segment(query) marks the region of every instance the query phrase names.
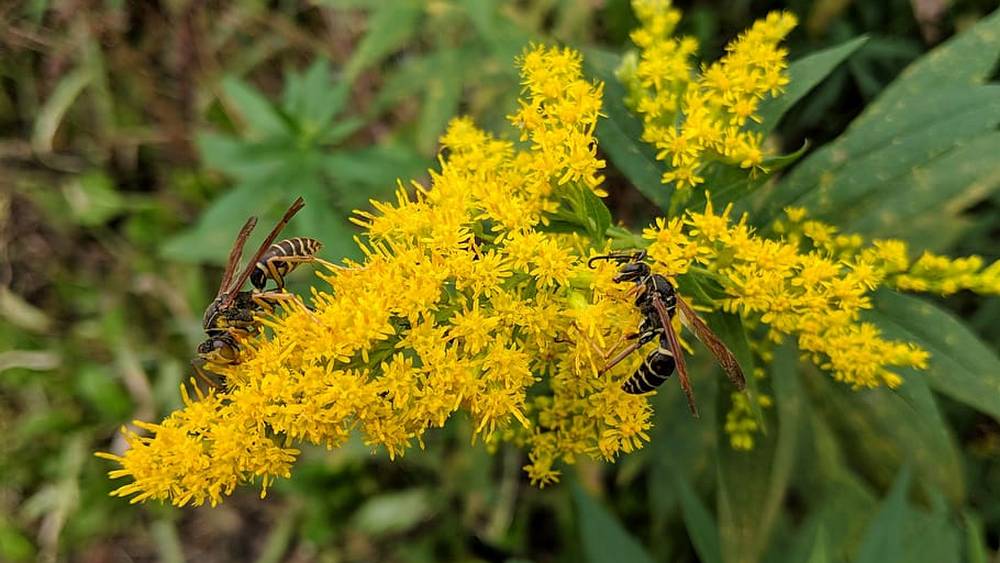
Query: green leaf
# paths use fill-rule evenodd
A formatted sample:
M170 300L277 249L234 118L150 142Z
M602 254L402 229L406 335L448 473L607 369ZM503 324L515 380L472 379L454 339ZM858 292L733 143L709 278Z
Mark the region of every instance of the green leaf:
M250 216L260 215L262 211L272 207L280 200L286 199L275 190L264 191L254 184L243 184L227 192L215 201L199 218L195 225L167 240L160 249L163 256L177 261L194 262L206 261L217 264L223 264L241 227ZM259 243L267 233L255 232L253 237L247 243L247 248L252 248L255 240ZM267 223L261 220L262 225Z
M596 132L600 148L635 187L662 210L668 210L673 188L660 182L665 168L656 159L654 149L642 141L643 124L624 104L625 90L616 77L615 72L620 63L620 57L612 53L595 49L586 49L584 60L585 71L604 82L604 95L602 112L606 117L598 121Z
M645 550L611 513L588 495L579 485L574 483L572 487L572 493L575 502L580 538L587 561L591 563L615 563L623 561L634 563L652 563L653 560Z
M434 72L422 78L426 82L423 104L417 126L417 147L422 154L434 154L440 136L449 121L457 114L464 85L465 66L460 50L448 49L439 54L439 64L434 67Z
M902 127L891 124L880 127L852 127L837 140L812 154L774 190L772 216L787 204L804 205L819 218L855 217L865 212L877 213L892 204L884 198L903 195L921 199L934 198L940 201L942 195L929 193L925 183L918 189L911 188L911 183L925 176L927 168L953 151L969 150L973 159L982 150L975 141L977 137L989 135L1000 121L1000 86L961 87L952 86L938 89L913 102L913 112L920 117ZM945 198L967 187L963 182L942 186ZM994 174L996 168L973 163L978 176ZM903 221L909 215L898 214ZM956 164L952 158L944 162Z
M929 490L942 491L953 505L960 506L965 496L965 482L958 448L945 423L923 374L910 370L900 370L904 377L904 384L896 391L881 388L856 391L822 373L806 378L814 407L837 433L853 468L873 483L887 485L901 465L908 463L921 483Z
M862 36L816 52L792 62L789 67L789 82L784 93L778 97L765 99L761 104L757 113L763 122L755 129L767 134L774 129L786 112L811 91L837 67L867 42L867 37Z
M319 255L330 261L338 262L345 257L360 259L361 253L353 238L358 233L358 229L344 217L332 215L328 192L324 187L313 183L300 183L298 186L299 192L309 204L300 211L296 218L295 232L308 235L321 241L324 246Z
M283 94L283 110L296 121L303 133L311 138L326 129L332 119L343 107L349 93L347 82L334 83L331 77L328 62L324 59L317 59L303 74L291 73L286 76L286 84Z
M324 171L334 189L333 200L345 214L357 209L365 209L369 207L369 200L390 197L397 187L397 181L417 177L426 171L431 163L428 159L416 153L412 148L402 145L378 145L351 150L340 150L325 156L322 161Z
M78 176L63 185L63 194L69 206L69 210L76 223L85 226L96 226L104 223L121 212L125 207L125 200L118 192L110 177L102 171L91 171Z
M127 419L133 407L126 392L112 376L106 366L84 365L76 368L74 383L78 395L95 411L101 414L102 420L119 422Z
M994 141L976 139L993 133L1000 119L1000 88L982 84L1000 54L1000 15L998 11L911 65L838 139L812 154L786 177L766 200L765 212L754 218L758 225L770 222L786 204L806 205L818 217L837 222L846 215L866 218L862 224L881 228L874 219L903 198L911 198L908 213L893 213L893 227L907 227L920 214L944 205L963 205L997 187L1000 166L993 158L982 164L982 154L989 151ZM926 188L910 189L912 182L920 183L936 160L943 162L940 168L934 170L935 178L951 167L960 166L965 173L932 193ZM885 231L897 236L906 236L887 227Z
M900 471L888 495L879 508L871 522L864 537L856 559L856 563L880 563L892 561L903 561L904 520L906 519L908 510L906 499L910 487L911 473L908 466L904 466Z
M680 501L682 517L689 536L700 561L704 563L722 563L722 555L720 547L719 531L713 516L703 502L698 497L695 490L680 471L673 471L672 475L674 483L674 488Z
M275 174L287 164L289 149L287 141L279 142L258 142L246 141L235 137L208 132L202 132L197 135L196 142L201 157L207 167L218 170L235 178L250 181Z
M368 17L367 32L355 49L353 55L344 68L345 81L351 84L361 71L377 63L392 52L406 44L417 30L424 8L421 3L410 0L380 3L374 12Z
M49 97L39 109L35 119L31 142L33 150L42 154L52 152L53 139L64 117L77 98L94 79L94 74L91 66L80 66L61 77Z
M803 393L798 384L798 359L794 347L786 344L777 350L771 369L778 423L776 430L767 435L757 435L752 451L736 451L731 448L726 434L720 433L718 472L720 532L726 561L756 562L761 558L771 540L795 466L804 410Z
M235 77L230 76L223 79L222 87L226 97L240 114L247 126L253 133L264 136L284 136L289 134L288 124L270 101L254 88Z
M763 433L767 432L766 422L760 407L756 400L760 392L756 378L752 375L755 365L746 328L745 328L739 315L717 311L704 316L710 327L735 356L745 376L747 385L746 390L750 400L750 407Z
M806 563L829 563L830 557L828 550L827 543L826 533L824 528L821 525L817 530L814 543L808 559Z
M593 240L594 244L598 246L604 243L607 231L611 224L611 217L610 212L601 199L586 186L576 183L566 184L560 193L559 207L554 213L549 214L550 224L546 229L551 232L584 232Z
M425 489L412 489L404 491L387 493L371 497L359 508L352 519L352 526L359 531L368 535L379 536L404 532L413 528L431 515L431 495Z
M1000 359L992 348L984 343L956 317L942 309L922 299L889 291L880 291L875 294L874 308L869 315L885 333L887 337L916 343L931 353L930 366L926 373L927 380L934 390L955 400L971 406L1000 420ZM925 377L922 373L915 377Z
M882 93L876 103L871 104L851 126L890 125L894 122L909 122L922 117L912 104L945 85L968 85L982 83L994 68L1000 55L1000 10L996 10L991 14L983 18L970 28L952 38L912 64L891 84Z
M842 214L844 229L874 237L892 236L908 228L917 217L927 216L936 221L944 213L955 215L968 206L983 199L1000 186L1000 164L994 158L1000 151L1000 133L991 132L969 140L965 144L923 165L916 166L901 178L887 183L880 189L885 192L876 205L867 205L851 214ZM1000 95L996 105L1000 109Z
M963 516L965 531L965 546L966 560L969 563L988 563L989 559L987 540L984 535L982 519L978 516L970 511L966 511Z

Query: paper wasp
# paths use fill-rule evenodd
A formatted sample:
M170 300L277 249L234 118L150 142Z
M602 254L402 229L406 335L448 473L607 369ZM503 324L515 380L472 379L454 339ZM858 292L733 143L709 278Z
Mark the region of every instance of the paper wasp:
M239 362L240 349L238 339L256 333L260 328L254 316L260 312L271 311L276 304L296 298L283 292L283 277L299 263L307 260L300 256L307 251L314 252L322 245L313 239L291 239L311 242L286 245L287 240L277 244L272 244L274 240L291 219L305 204L301 197L296 199L270 233L238 276L234 277L246 242L257 223L257 217L250 217L240 230L230 252L217 295L203 314L203 326L208 338L197 347L198 358L191 363L199 376L214 387L222 387L215 377L210 377L202 367L207 363L230 365ZM258 278L252 282L256 290L250 291L241 290L245 284L256 273ZM272 290L263 290L268 278L275 280L279 288ZM310 252L309 260L313 259Z
M590 258L587 265L593 269L595 261L606 260L619 264L618 274L613 278L615 282L631 282L635 284L636 299L634 303L643 316L638 332L624 336L630 343L605 364L600 373L605 373L639 348L655 338L659 338L659 346L648 354L643 363L622 385L623 390L630 394L641 394L651 392L664 382L676 370L692 414L698 416L693 391L688 376L683 352L671 321L675 313L679 309L682 321L712 353L723 368L731 382L741 391L746 387L746 380L737 360L724 344L677 293L673 285L662 275L653 273L645 260L647 255L645 250L631 252L611 253Z

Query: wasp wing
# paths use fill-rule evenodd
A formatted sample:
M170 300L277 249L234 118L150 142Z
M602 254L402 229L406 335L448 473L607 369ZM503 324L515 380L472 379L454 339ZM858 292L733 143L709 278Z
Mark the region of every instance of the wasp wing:
M255 267L257 262L270 246L281 231L291 219L305 204L302 198L298 197L288 209L285 213L282 218L275 226L246 265L240 275L233 283L228 294L221 305L223 309L231 304L239 290L246 282Z
M746 380L738 361L729 349L701 319L690 306L678 295L676 301L681 314L681 320L711 352L722 367L732 384L740 391L744 390L746 386Z
M237 267L242 257L242 252L248 238L255 226L257 221L256 217L251 216L240 230L229 255L224 273L216 297L220 296L224 293L230 290L230 285Z
M680 384L686 396L690 411L695 418L699 416L692 387L687 373L683 350L680 345L678 337L674 329L665 305L661 300L659 295L655 291L652 295L652 303L657 312L672 354L673 354L675 362L675 366Z

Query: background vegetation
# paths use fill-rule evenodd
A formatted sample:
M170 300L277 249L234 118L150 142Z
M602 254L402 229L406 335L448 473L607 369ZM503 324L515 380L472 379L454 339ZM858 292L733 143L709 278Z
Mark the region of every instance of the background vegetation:
M181 510L110 499L106 464L90 452L118 448L116 429L131 419L157 419L180 403L177 389L201 336L200 315L214 292L232 236L249 214L272 215L299 193L310 203L288 230L322 238L328 260L353 254L349 211L392 192L397 178L421 178L434 163L437 137L452 116L467 113L489 129L502 133L519 88L512 60L529 41L559 41L584 49L592 75L607 80L608 124L598 132L609 158L609 204L616 219L638 229L657 213L648 162L623 156L621 132L637 125L622 109L610 71L635 22L626 1L531 0L513 3L449 0L430 2L92 2L41 0L0 7L0 422L0 560L137 561L437 561L515 558L534 561L990 561L1000 545L1000 389L991 383L1000 380L1000 299L956 295L932 305L885 293L874 316L888 332L916 339L936 354L933 369L899 391L851 392L798 366L793 349L778 350L771 372L780 422L752 454L735 453L720 441L711 404L719 379L696 361L692 368L705 414L691 421L676 389L658 395L656 431L650 447L613 465L581 464L559 486L539 491L524 483L520 452L469 447L459 420L420 450L394 463L358 444L336 451L306 451L291 478L262 501L242 490L221 507ZM833 170L831 149L816 151L784 177L778 189L744 205L771 211L794 196L830 223L868 235L895 236L938 251L1000 258L1000 179L997 86L969 87L979 76L995 80L1000 28L992 16L992 37L888 89L901 70L943 41L988 15L992 1L849 2L789 2L803 22L788 43L793 60L839 45L831 73L785 115L774 135L785 152L835 141L852 158ZM762 1L684 3L683 31L700 38L705 58L715 58L726 41L774 6ZM829 202L811 192L822 171L854 189ZM892 130L868 113L846 128L871 103L904 119ZM864 159L867 150L887 143L899 148L892 158ZM927 178L934 189L915 198L901 188ZM952 107L966 120L954 123L933 112Z

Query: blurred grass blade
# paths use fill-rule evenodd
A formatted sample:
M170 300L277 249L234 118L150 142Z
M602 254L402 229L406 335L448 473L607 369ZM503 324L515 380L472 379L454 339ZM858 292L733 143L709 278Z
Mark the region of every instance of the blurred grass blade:
M956 317L925 300L889 291L878 291L875 297L875 308L868 314L882 329L888 337L917 343L932 354L926 377L931 387L936 391L988 414L1000 421L1000 360L994 350L983 342Z
M861 47L869 38L862 36L805 56L791 63L789 67L790 81L783 94L775 98L768 98L761 102L758 114L762 119L762 123L757 127L758 131L768 133L774 129L786 112L811 91L835 69Z
M389 534L397 534L411 529L431 516L433 502L429 492L420 488L389 492L375 495L367 499L355 513L350 525L360 532L377 537Z
M820 526L817 530L811 552L806 562L807 563L830 563L830 558L827 545L826 531L824 527Z
M903 561L904 521L908 512L907 497L910 486L911 474L909 466L904 466L900 471L890 491L870 523L863 539L855 563L880 563L898 561Z
M595 49L586 49L584 60L585 72L604 82L604 95L602 112L606 117L598 121L596 132L600 148L635 187L662 210L668 210L673 187L661 184L663 168L656 159L654 149L642 140L643 123L624 104L625 90L616 77L615 72L620 62L620 57L612 53Z
M713 516L698 496L682 472L674 470L671 474L674 484L674 488L679 498L682 518L696 553L702 563L723 563L720 546L719 531Z
M345 82L352 83L359 73L366 68L377 63L383 58L407 43L416 31L424 9L422 4L413 0L404 0L392 2L378 3L376 10L369 16L366 35L357 46L351 58L344 67Z
M777 350L771 367L778 417L777 427L768 435L757 435L752 451L736 451L730 446L726 434L720 432L718 476L719 484L719 527L725 561L755 562L760 560L770 543L793 472L797 455L803 408L802 393L798 383L798 358L794 347L786 344Z
M626 561L633 563L652 563L653 559L629 532L623 526L617 518L592 498L575 482L572 486L572 492L575 503L581 541L586 558L589 563L615 563Z
M417 149L424 154L434 154L440 136L447 124L458 112L464 86L463 79L466 59L458 49L446 49L439 54L439 63L434 68L434 72L423 78L425 85L425 93L421 110L417 125Z
M12 291L5 285L0 285L0 318L23 330L43 334L49 331L52 325L52 320L45 311L34 306Z
M222 87L227 99L239 113L248 128L253 132L262 136L281 136L289 134L288 123L278 112L272 103L258 91L239 79L230 76L223 79Z
M965 541L965 554L967 563L988 563L990 558L989 555L989 549L986 538L984 534L982 518L970 511L967 511L963 514L964 526L966 534Z
M94 77L89 66L80 66L63 76L59 81L48 98L39 110L35 120L31 143L34 151L38 153L50 153L53 149L53 139L66 113L83 90L90 84Z

